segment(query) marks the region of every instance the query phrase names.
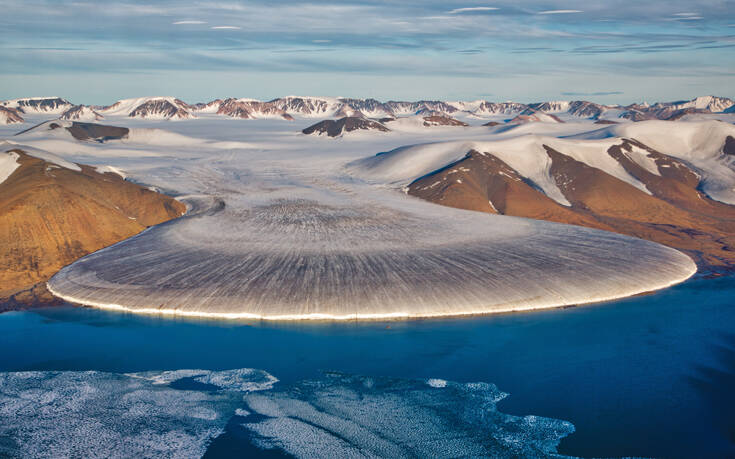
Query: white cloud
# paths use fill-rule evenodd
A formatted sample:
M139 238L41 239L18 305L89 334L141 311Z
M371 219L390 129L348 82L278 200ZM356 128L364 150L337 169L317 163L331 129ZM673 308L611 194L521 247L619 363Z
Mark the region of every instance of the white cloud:
M571 10L550 10L538 12L538 14L546 15L555 14L568 14L581 13L584 11L578 10L573 10L569 9Z
M241 28L242 27L232 26L214 26L210 28L214 30L240 30Z
M464 8L460 8L454 9L448 12L450 14L456 14L468 12L489 11L499 10L498 9L497 7L466 7Z
M192 20L185 20L181 21L177 21L172 23L174 25L187 25L200 24L204 24L208 23L206 21Z

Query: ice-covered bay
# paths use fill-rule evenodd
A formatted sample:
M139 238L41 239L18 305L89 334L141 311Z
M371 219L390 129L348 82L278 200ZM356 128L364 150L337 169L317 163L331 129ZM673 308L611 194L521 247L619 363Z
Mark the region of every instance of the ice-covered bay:
M129 139L104 143L81 143L57 132L30 132L10 140L50 150L68 160L119 168L132 179L177 195L191 206L190 214L86 257L60 271L48 284L54 293L70 301L93 306L150 313L281 319L359 319L474 314L540 308L607 300L668 286L689 277L696 268L687 256L657 244L595 230L502 216L492 216L437 206L414 199L389 186L356 178L344 167L349 162L404 145L443 140L488 140L513 137L508 131L495 134L485 128L422 129L415 132L363 133L337 140L297 134L306 122L205 119L168 123L109 119L105 122L133 128ZM579 134L585 126L569 124L556 128L558 135Z

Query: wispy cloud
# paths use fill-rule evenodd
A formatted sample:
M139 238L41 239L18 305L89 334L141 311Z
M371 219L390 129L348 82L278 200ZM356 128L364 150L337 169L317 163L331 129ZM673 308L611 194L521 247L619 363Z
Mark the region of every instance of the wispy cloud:
M456 14L465 13L480 12L495 11L500 8L495 7L479 6L477 7L467 7L454 9L449 11L448 14Z
M406 0L400 3L383 0L249 0L105 0L0 0L4 33L0 53L0 93L8 92L9 83L31 87L29 81L47 81L50 86L61 75L96 75L96 81L110 81L116 75L141 73L174 76L205 74L192 85L226 74L261 75L264 82L281 81L285 92L301 92L347 75L363 75L363 87L374 88L367 78L375 78L375 92L390 90L393 79L415 80L415 92L426 89L425 95L440 97L463 78L478 78L473 95L487 90L487 85L505 78L506 86L492 88L499 98L525 98L529 88L546 93L551 87L588 89L616 87L632 98L652 89L676 94L694 87L685 81L718 81L721 87L732 88L732 76L735 12L730 0L523 0ZM646 77L659 82L647 88L637 82ZM144 79L129 79L128 85L145 87ZM293 71L320 76L289 78ZM448 84L430 83L439 77L454 79ZM109 93L121 91L109 83ZM660 85L660 77L666 76L667 85ZM79 83L79 92L89 91ZM119 55L131 58L120 62Z
M561 10L551 10L541 11L536 14L546 15L565 14L570 14L583 13L583 11L581 10L563 9L559 9Z

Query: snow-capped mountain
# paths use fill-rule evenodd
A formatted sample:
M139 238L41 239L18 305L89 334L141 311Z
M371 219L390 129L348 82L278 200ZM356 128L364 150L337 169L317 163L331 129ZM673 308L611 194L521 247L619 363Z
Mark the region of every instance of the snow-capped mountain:
M325 120L303 129L303 133L309 135L326 135L330 137L338 137L348 132L357 131L373 131L388 132L390 130L380 123L360 117L344 117L337 120Z
M230 98L225 100L220 103L215 113L221 115L225 115L236 118L247 119L272 118L280 118L293 121L293 117L283 110L277 107L272 104L251 99L234 99Z
M535 109L529 107L514 118L508 121L508 124L523 124L531 122L564 123L561 119L555 115L550 113Z
M20 114L17 109L6 107L0 105L0 125L17 124L25 122Z
M711 112L722 112L734 106L735 102L731 99L722 97L710 96L701 96L692 100L681 103L675 103L674 106L678 109L694 108L695 109L705 110Z
M171 120L192 119L199 115L218 115L241 119L256 119L333 118L360 117L374 120L420 116L438 116L455 118L462 122L470 122L474 119L490 121L494 123L557 122L580 122L586 120L610 122L642 121L654 119L673 120L717 113L725 114L735 112L735 101L726 97L704 96L687 101L630 104L626 106L601 104L583 100L535 102L527 104L509 101L495 102L483 100L467 101L447 101L431 100L382 102L373 98L313 97L288 96L267 101L245 98L216 99L209 102L190 104L173 97L147 97L121 100L109 106L72 105L69 101L56 97L15 99L0 102L0 107L15 110L17 116L3 115L7 122L19 122L17 117L22 115L57 114L63 119L90 121L119 116L149 119Z
M166 119L171 120L196 118L192 113L192 107L177 98L171 97L145 97L143 98L127 99L121 100L110 106L100 108L96 111L106 116L127 116L135 118L152 119Z
M12 108L17 110L21 113L30 114L59 114L72 107L72 104L67 100L57 97L34 97L32 98L25 98L8 100L0 102L1 105L7 108Z
M82 105L75 105L61 114L59 118L64 120L85 121L98 121L104 119L102 115L90 107Z

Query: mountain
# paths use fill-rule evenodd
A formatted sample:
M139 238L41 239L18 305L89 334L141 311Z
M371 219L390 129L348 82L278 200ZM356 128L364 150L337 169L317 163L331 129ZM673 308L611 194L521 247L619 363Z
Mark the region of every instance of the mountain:
M612 125L584 135L562 138L528 135L495 141L448 142L405 147L352 163L349 167L354 174L372 181L386 183L402 188L409 194L438 204L471 210L567 223L611 231L660 242L688 253L702 266L735 268L735 126L718 121L677 123L648 121L627 125Z
M225 115L236 118L247 119L270 118L280 118L288 120L294 120L291 115L269 103L248 99L234 99L230 98L223 101L219 104L216 114Z
M7 107L3 106L0 106L0 125L17 124L22 123L25 121L17 109Z
M600 104L583 100L571 100L545 101L526 104L514 102L422 100L418 101L392 101L382 102L373 98L313 97L288 96L267 101L243 98L216 99L205 103L188 104L173 97L150 97L121 100L112 105L102 107L75 105L61 98L35 98L17 99L0 102L0 107L16 110L18 114L59 114L63 119L83 121L96 121L105 116L120 116L149 119L192 119L198 114L227 116L240 119L259 119L330 118L361 117L377 120L384 118L401 118L419 115L449 117L465 122L475 119L489 119L495 122L525 123L530 121L551 122L596 120L613 121L676 120L684 117L701 118L714 113L726 115L735 112L735 101L726 97L705 96L683 101L632 104L625 106Z
M423 125L428 127L435 126L469 126L468 124L458 120L445 115L437 114L426 116L423 117Z
M59 119L66 120L89 121L98 121L104 119L104 117L90 107L82 105L75 105L62 113Z
M320 135L325 134L330 137L338 137L348 132L357 131L375 131L386 132L391 131L383 125L377 122L360 117L345 117L337 120L325 120L303 129L303 133L309 135Z
M27 98L8 100L0 102L1 105L7 108L12 108L17 109L20 113L31 114L59 114L72 107L72 104L67 100L57 97L35 97L33 98Z
M144 98L129 99L121 100L112 105L100 108L96 111L106 116L126 116L134 118L171 120L190 119L196 117L192 114L193 108L181 100L171 97L148 97Z
M686 101L678 103L673 103L674 107L678 109L684 109L691 108L703 110L714 113L718 112L722 112L735 105L735 101L728 98L712 96L700 96L690 101Z
M15 134L17 136L41 134L50 131L57 133L61 133L80 141L95 141L99 143L103 143L110 140L119 140L127 138L130 132L129 128L74 121L70 122L65 120L52 120L44 122Z
M510 124L523 124L532 122L564 123L561 119L555 115L539 110L531 108L528 108L507 122Z
M148 227L179 216L185 211L185 205L171 198L126 181L117 174L103 173L90 166L73 164L55 157L51 154L45 154L43 159L32 155L23 148L6 144L0 155L0 178L4 163L15 162L14 168L0 183L0 219L4 222L0 227L0 299L27 303L48 295L39 283L45 281L62 267L83 256L136 234Z

